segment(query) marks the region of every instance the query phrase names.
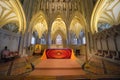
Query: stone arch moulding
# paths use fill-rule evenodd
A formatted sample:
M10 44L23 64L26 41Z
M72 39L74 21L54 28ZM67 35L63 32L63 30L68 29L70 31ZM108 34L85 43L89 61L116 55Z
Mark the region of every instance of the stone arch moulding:
M80 31L78 31L76 35L78 36L76 37L78 37L81 30L82 30L85 31L83 32L88 31L86 27L88 27L86 25L86 21L82 14L80 12L76 11L75 13L71 15L70 20L70 24L69 31L71 31L74 29L71 29L73 24L75 23L79 23L79 27ZM74 32L75 32L77 31L72 31ZM81 29L80 28L81 26Z
M39 39L41 37L43 33L48 31L48 25L46 19L47 19L45 15L42 11L39 11L39 12L35 14L32 18L30 23L30 27L28 31L28 32L32 32L30 31L34 32L35 29L38 33L39 35ZM35 26L38 25L38 27ZM43 25L43 27L40 26Z
M81 25L83 28L84 32L89 30L86 28L87 26L85 17L78 11L77 11L72 14L71 15L69 19L70 24L69 23L69 27L70 29L70 25L73 19L76 17L79 21Z
M61 18L65 23L66 24L67 23L66 20L67 22L66 18L65 14L64 14L60 12L56 12L52 17L51 20L48 20L52 22L52 23L56 20L54 19Z

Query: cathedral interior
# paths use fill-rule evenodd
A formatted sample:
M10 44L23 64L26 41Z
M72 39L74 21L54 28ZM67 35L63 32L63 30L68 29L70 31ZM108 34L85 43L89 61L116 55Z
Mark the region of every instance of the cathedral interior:
M120 22L120 0L0 0L0 80L58 80L120 80ZM4 54L2 53L5 46L7 46L9 53L7 56L3 57Z

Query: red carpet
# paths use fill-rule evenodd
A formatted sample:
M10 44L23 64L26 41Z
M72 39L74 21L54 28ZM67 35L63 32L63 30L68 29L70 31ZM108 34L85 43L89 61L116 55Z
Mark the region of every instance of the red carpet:
M75 61L77 60L67 59L45 59L47 60L43 60L36 66L34 71L32 73L31 71L30 77L31 75L34 76L38 75L41 76L63 76L78 75L85 75L85 73L81 68L80 64Z
M63 76L68 75L66 76L73 75L85 75L85 72L81 69L81 65L76 61L76 58L74 54L72 49L48 49L46 50L45 50L42 57L41 56L42 61L36 66L35 65L35 70L33 72L32 71L30 75L34 76L32 75L34 75L37 76L35 75L42 76Z

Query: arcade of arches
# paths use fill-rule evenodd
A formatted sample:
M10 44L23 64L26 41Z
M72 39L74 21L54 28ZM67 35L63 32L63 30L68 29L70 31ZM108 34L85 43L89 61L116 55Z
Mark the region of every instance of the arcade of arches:
M54 57L62 55L63 56L69 55L68 53L71 52L71 57L76 57L75 61L80 65L80 72L74 70L76 67L72 69L75 73L69 72L62 75L63 76L67 75L68 76L76 76L81 79L82 79L81 75L85 75L85 79L95 78L95 80L105 78L111 78L118 79L120 75L120 69L119 71L120 63L120 7L120 0L0 0L0 52L1 58L0 63L0 74L5 76L12 75L25 74L25 72L33 76L32 74L38 75L36 68L37 64L41 65L45 65L50 66L46 63L42 62L41 57L49 55L49 57ZM11 54L15 59L11 59L7 62L2 61L2 51L6 45L7 46ZM29 62L33 64L36 70L31 71L31 67L30 69L19 70L26 67ZM53 75L43 71L39 75L40 76L47 75L57 76L63 73L62 72L54 74L53 70ZM50 52L49 50L63 50L63 52L68 52L64 55L59 51L59 53L55 54L54 51ZM10 67L3 69L1 68L5 64ZM73 79L76 77L66 77L69 79ZM28 60L25 59L27 54ZM18 67L14 66L19 63ZM17 54L17 57L13 55L13 54ZM27 64L23 66L23 62ZM67 69L68 71L70 66L68 66ZM94 77L86 75L89 74ZM36 49L37 48L40 50L36 51ZM39 53L41 55L35 55ZM96 73L99 76L95 76ZM57 59L55 62L57 62L58 58ZM64 71L67 68L65 67ZM63 63L59 63L59 65ZM59 66L57 68L55 67L56 70ZM49 51L51 55L49 53L48 55ZM72 65L72 60L71 63Z

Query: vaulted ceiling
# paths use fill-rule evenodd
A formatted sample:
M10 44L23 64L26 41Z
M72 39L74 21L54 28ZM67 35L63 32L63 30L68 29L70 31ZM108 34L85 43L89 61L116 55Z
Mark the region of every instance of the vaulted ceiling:
M51 32L51 37L52 39L58 35L61 35L65 40L67 37L67 31L65 22L60 18L59 18L55 19L55 20L52 25Z
M29 2L27 2L27 0L25 2L25 3L29 3L28 8L29 6L31 11L32 9L32 11L31 15L29 15L31 18L31 22L29 23L35 24L40 22L38 20L34 20L40 18L38 17L35 18L36 15L38 15L38 13L42 12L43 15L44 13L44 19L46 20L47 26L48 30L49 29L51 36L51 38L55 38L59 33L65 40L67 37L67 33L68 35L69 30L74 33L77 35L75 36L79 36L80 31L86 27L86 22L85 18L87 18L87 20L90 20L90 16L92 12L93 6L94 4L92 3L96 1L92 1L86 0L87 1L81 0L38 0L32 1L34 0L29 0ZM40 36L38 37L41 37L44 31L40 31L42 30L46 30L47 29L43 29L47 27L38 27L41 25L39 24L36 28L36 30ZM90 3L90 6L86 5L86 3ZM90 8L91 11L87 12L89 10L86 8ZM33 26L35 30L35 25L32 25L32 28ZM22 5L28 7L26 6L28 5L24 4ZM27 15L27 10L25 10L25 11ZM85 9L87 10L84 10ZM28 11L29 13L29 10Z
M118 24L120 21L120 0L114 0L106 2L106 5L105 3L103 11L99 18L99 22L104 23L108 23L112 25L114 24Z
M76 37L79 38L79 33L80 35L81 29L82 31L85 26L81 25L81 22L79 17L75 16L71 22L70 27L70 31L73 33L75 33Z
M97 24L100 23L107 23L111 25L112 27L112 25L116 25L120 24L120 0L98 0L98 1L95 7L92 15L91 24L91 29L93 33L96 32L98 32L98 28Z
M21 31L24 33L26 26L26 22L23 10L20 4L19 0L0 0L0 28L7 24L12 23L16 24L17 25L16 28L18 25L19 29L19 33Z
M26 29L27 29L26 31L37 31L39 38L46 32L48 31L52 31L51 34L52 37L56 35L53 34L58 34L61 32L65 38L67 36L68 30L69 30L77 35L75 36L79 36L80 31L83 29L83 31L88 30L86 31L91 31L94 33L98 31L98 27L97 24L100 23L108 23L111 25L118 25L120 22L120 0L4 0L0 0L0 27L2 27L5 25L10 23L15 24L19 27L19 31L25 32L25 28ZM60 15L60 19L56 16ZM76 14L77 11L80 14ZM25 14L27 16L24 16L24 12ZM21 1L22 4L20 4L20 1ZM93 9L94 6L94 11ZM97 3L95 2L97 1ZM20 6L22 5L22 7ZM27 25L26 23L27 21ZM95 4L96 3L96 6ZM26 5L27 4L29 5Z

